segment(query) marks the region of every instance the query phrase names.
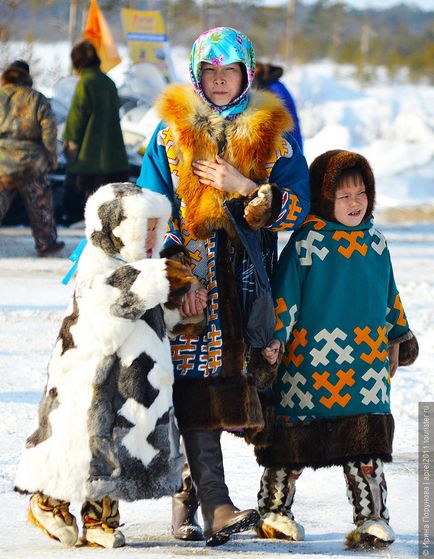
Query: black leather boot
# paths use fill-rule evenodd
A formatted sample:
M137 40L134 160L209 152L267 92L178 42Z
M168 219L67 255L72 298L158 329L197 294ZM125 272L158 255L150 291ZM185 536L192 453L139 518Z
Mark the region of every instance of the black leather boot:
M199 541L204 539L203 531L198 522L196 513L199 505L196 495L196 492L192 482L189 465L186 460L183 468L182 475L182 485L181 490L172 497L172 530L173 536L177 539L191 541Z
M235 507L230 499L224 477L223 459L221 449L219 431L190 431L183 434L184 444L191 471L191 476L196 487L197 496L201 507L204 524L204 534L207 546L219 546L229 541L230 535L247 530L256 524L260 518L257 510L249 509L242 511Z

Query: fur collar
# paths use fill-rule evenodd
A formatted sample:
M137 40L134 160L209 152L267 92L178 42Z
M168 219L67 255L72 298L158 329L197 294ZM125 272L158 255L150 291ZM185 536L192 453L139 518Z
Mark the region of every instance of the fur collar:
M280 99L266 91L252 91L247 109L234 120L226 120L212 110L203 102L190 85L174 84L167 88L157 103L157 108L160 118L171 128L181 165L177 193L186 206L185 220L187 228L198 238L206 238L215 229L226 227L227 221L223 206L223 200L239 196L235 194L228 194L200 184L197 178L191 171L191 163L196 159L213 160L218 153L245 176L256 182L263 182L267 177L265 165L270 161L279 141L284 132L292 129L293 122Z

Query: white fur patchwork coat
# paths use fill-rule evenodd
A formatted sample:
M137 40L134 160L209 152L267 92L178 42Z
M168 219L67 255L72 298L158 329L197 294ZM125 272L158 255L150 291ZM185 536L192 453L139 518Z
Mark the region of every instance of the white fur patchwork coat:
M179 320L177 306L194 279L180 263L157 257L159 247L154 248L152 258L146 258L145 245L148 218L157 218L157 238L161 247L171 205L164 196L128 183L103 186L90 198L86 207L86 233L88 241L79 263L76 286L70 305L63 322L49 366L47 384L40 404L38 428L26 441L16 480L16 491L32 493L39 491L56 499L80 501L109 497L128 501L172 494L179 484L183 458L178 445L178 435L173 413L172 400L173 371L165 320Z

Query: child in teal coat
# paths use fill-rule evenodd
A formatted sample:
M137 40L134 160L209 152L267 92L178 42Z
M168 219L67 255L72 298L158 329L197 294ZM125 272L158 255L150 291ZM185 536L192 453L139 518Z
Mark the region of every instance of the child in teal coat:
M262 354L271 365L283 354L275 383L268 425L255 449L259 464L265 466L258 498L261 520L256 531L260 537L299 540L304 539L304 528L295 521L291 511L297 479L305 467L318 468L342 464L356 528L347 536L346 542L349 547L386 546L395 540L386 505L387 488L382 464L391 460L394 423L390 408L390 383L398 365L409 365L416 359L418 351L417 341L409 326L394 279L390 256L385 239L373 224L372 214L375 196L374 176L367 160L359 154L341 150L331 150L317 157L310 167L312 212L298 231L294 232L280 257L273 283L277 321L275 340Z

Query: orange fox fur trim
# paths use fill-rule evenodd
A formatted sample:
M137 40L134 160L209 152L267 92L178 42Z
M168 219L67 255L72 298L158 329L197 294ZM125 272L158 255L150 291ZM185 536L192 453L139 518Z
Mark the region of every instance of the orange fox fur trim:
M267 91L252 91L248 108L233 121L226 120L210 109L189 85L173 84L166 89L156 105L159 115L172 131L178 156L181 163L177 193L186 205L185 221L187 229L197 238L205 239L215 230L221 228L230 229L223 205L223 200L240 196L237 194L227 193L202 184L192 172L191 162L199 159L214 161L219 151L219 145L224 145L223 152L219 154L243 175L258 183L264 182L267 177L265 164L271 160L273 152L285 131L290 131L293 127L293 121L280 99Z

